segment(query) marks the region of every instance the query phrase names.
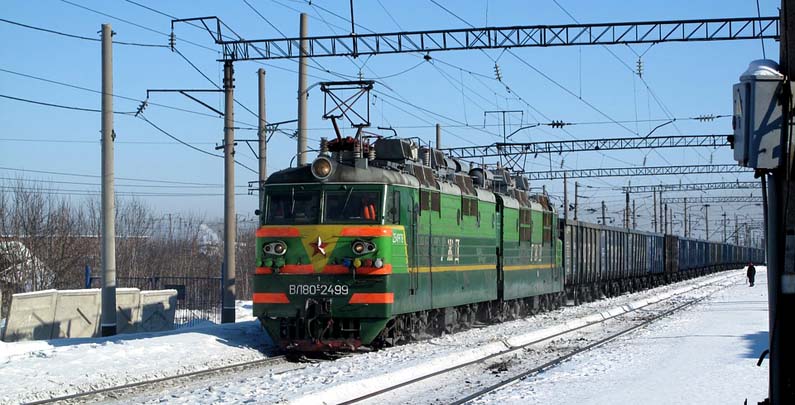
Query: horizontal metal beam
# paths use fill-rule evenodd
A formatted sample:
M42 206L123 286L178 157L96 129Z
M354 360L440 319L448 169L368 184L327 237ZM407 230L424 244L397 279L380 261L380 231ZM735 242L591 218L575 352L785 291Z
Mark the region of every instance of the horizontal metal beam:
M755 181L748 181L742 182L737 181L733 182L692 183L684 184L665 184L651 185L625 186L621 188L624 193L644 193L664 191L676 191L680 192L691 191L719 190L726 189L761 189L761 182Z
M700 174L723 173L753 173L752 169L747 168L734 164L727 165L700 165L678 166L633 167L617 168L603 168L572 170L546 171L520 172L532 181L535 180L553 180L564 179L564 172L569 179L582 178L605 177L655 176L666 175Z
M718 147L729 146L728 135L678 135L674 136L636 137L572 140L546 141L524 143L496 143L489 145L448 148L442 149L452 156L463 159L477 159L487 157L530 155L552 153L558 154L572 152L637 149L692 147Z
M349 56L353 57L382 54L411 53L425 53L438 51L586 45L639 44L648 43L764 39L779 39L779 20L778 16L762 17L703 19L582 24L538 25L475 28L338 35L308 37L307 57ZM188 19L201 22L213 38L222 48L222 57L224 61L283 59L298 58L300 51L300 37L289 38L242 40L233 32L229 35L222 33L223 28L230 29L216 17ZM175 22L184 22L188 20L172 20L172 31ZM213 20L209 26L206 20Z
M709 197L687 198L687 203L700 204L727 203L763 203L762 197L758 196L727 196L725 197ZM676 197L678 198L662 198L662 204L671 204L684 203L686 198Z

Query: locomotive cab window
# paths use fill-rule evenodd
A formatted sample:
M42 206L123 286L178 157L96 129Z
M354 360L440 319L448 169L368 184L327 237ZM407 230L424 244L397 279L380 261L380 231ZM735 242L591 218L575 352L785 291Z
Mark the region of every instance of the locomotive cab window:
M314 224L318 223L320 192L319 190L312 191L293 188L287 189L273 189L268 191L267 213L265 223L277 225L288 224Z
M380 192L369 190L357 190L352 187L347 190L331 191L325 191L324 210L324 222L329 223L358 222L380 222L382 202Z

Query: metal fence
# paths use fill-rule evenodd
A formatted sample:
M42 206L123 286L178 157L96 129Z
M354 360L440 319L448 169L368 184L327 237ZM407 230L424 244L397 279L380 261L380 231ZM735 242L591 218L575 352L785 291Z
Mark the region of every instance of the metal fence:
M178 292L175 320L175 328L195 326L212 323L217 324L221 323L222 293L222 278L215 277L152 276L154 277L117 277L117 286L121 288L137 288L141 290L150 290L173 289ZM101 288L101 277L91 277L91 286L95 288Z

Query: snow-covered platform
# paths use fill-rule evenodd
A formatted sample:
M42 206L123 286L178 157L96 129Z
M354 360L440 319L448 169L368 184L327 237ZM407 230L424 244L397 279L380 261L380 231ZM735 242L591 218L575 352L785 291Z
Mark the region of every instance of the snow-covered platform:
M760 368L756 366L757 358L768 347L768 319L766 269L760 266L757 270L757 284L752 288L740 278L737 284L720 292L698 305L657 322L642 330L589 352L577 356L570 361L536 376L516 383L480 399L477 403L525 404L533 403L620 404L681 404L685 403L728 404L755 403L767 397L768 363L766 359Z

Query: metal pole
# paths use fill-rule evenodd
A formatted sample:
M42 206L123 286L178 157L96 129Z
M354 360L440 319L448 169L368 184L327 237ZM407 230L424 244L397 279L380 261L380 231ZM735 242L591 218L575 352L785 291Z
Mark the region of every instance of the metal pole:
M769 312L769 346L770 352L769 375L769 398L771 404L776 405L795 403L795 348L792 343L795 339L795 332L793 328L792 309L795 305L795 297L790 286L786 294L784 280L793 281L793 265L790 253L795 248L793 235L795 223L793 213L794 206L792 189L795 185L792 180L792 171L793 145L791 141L792 121L792 103L789 88L795 73L795 6L795 0L782 0L780 9L781 29L779 61L780 69L786 79L782 96L782 129L780 146L783 167L770 172L767 187L767 246L768 260L767 265Z
M112 49L112 30L110 24L103 24L101 28L102 48L102 63L101 130L102 134L101 159L101 196L102 226L101 233L102 289L101 336L114 336L117 330L116 313L116 274L115 251L114 152L113 106Z
M226 60L224 64L223 86L225 98L224 131L224 254L224 267L223 282L224 290L222 310L222 323L235 323L235 295L236 263L235 259L236 239L236 222L234 183L234 82L233 77L234 73L232 61Z
M436 125L436 149L440 149L442 148L441 143L441 138L442 134L441 131L441 126L438 122Z
M579 186L578 182L575 182L575 186L574 205L574 221L578 221L578 190Z
M564 172L563 180L564 184L563 183L564 193L564 201L563 205L564 205L563 209L564 213L564 221L568 221L568 202L567 181L567 174L568 173Z
M632 228L635 229L637 228L637 224L636 207L635 200L633 200L632 203Z
M667 203L661 207L663 212L662 211L662 216L663 234L667 234L668 232L668 220L667 216L668 214L668 210Z
M307 66L308 42L306 39L308 35L308 17L306 13L300 13L300 38L299 75L298 96L297 157L297 166L300 167L306 165L307 139L307 100L308 96L307 89Z
M259 67L258 72L259 94L258 116L259 114L258 133L259 159L259 205L258 207L261 211L264 207L264 200L265 196L263 186L264 183L267 178L267 140L266 117L266 111L265 70Z

